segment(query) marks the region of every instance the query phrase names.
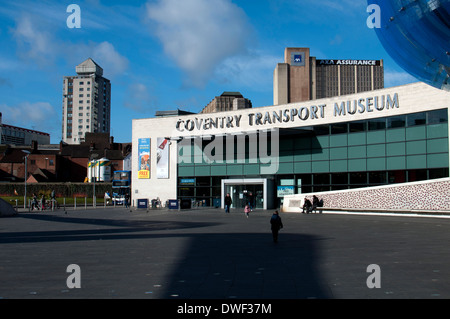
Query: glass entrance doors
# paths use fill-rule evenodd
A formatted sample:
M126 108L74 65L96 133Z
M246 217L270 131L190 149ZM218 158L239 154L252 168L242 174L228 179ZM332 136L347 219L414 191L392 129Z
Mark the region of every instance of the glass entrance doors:
M228 192L232 198L232 208L243 209L245 205L251 202L253 208L267 209L268 203L267 199L268 193L268 183L267 179L260 178L248 179L221 179L222 203L222 208L224 208L224 202L225 196Z
M235 185L231 184L227 184L226 187L225 194L229 193L232 199L232 208L244 208L248 203L252 209L264 207L263 202L264 202L263 189L263 183L260 184L255 184L243 185L239 184Z

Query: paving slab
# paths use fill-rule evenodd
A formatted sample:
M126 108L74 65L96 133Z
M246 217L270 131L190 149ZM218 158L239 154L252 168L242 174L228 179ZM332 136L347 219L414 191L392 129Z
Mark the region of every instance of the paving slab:
M0 299L185 299L268 299L443 299L450 298L450 253L448 246L450 235L450 219L389 216L330 214L281 214L284 226L279 235L279 242L273 244L269 221L272 211L253 211L247 219L242 212L234 210L228 215L220 209L202 209L182 211L156 210L132 210L120 208L95 209L31 213L20 213L13 217L0 218ZM79 265L81 288L69 288L67 267L72 264ZM379 288L368 288L367 281L372 272L367 271L368 265L379 265Z

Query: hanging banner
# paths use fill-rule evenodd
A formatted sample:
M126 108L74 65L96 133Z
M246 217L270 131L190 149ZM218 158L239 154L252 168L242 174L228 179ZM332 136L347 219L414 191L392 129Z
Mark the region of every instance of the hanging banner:
M139 159L138 168L138 179L150 179L150 139L148 138L142 138L138 140L138 161Z
M169 177L169 140L164 138L157 138L157 178L160 179L168 179Z

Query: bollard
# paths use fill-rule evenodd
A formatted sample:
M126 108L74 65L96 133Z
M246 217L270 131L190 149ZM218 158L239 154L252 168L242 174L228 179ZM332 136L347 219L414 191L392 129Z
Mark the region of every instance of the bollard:
M74 210L76 210L76 197L74 197Z
M85 197L85 210L87 210L87 197Z

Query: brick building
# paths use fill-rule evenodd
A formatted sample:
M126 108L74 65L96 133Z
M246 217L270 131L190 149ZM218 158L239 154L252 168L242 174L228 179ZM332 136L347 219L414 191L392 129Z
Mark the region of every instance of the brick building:
M27 182L83 182L87 176L87 165L90 160L104 158L108 158L112 163L112 171L123 169L123 161L126 156L131 153L131 143L114 143L113 138L107 133L86 133L85 141L78 145L70 145L62 142L58 145L44 145L40 146L37 142L33 142L31 146L0 145L0 181L9 182L23 182L25 178L25 158L28 154L27 161Z

